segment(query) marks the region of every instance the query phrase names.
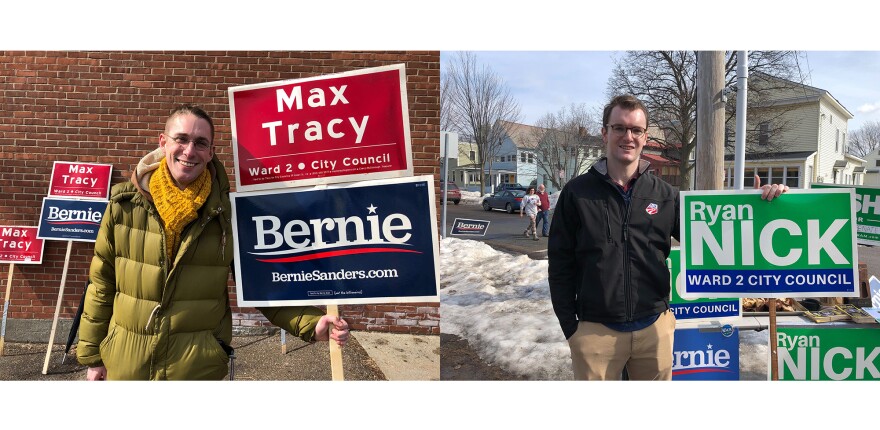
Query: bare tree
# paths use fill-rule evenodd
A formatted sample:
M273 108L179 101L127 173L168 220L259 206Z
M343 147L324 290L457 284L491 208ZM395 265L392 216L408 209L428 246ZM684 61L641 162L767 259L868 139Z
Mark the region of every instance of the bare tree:
M442 85L441 99L446 99L446 105L441 100L441 117L449 117L450 128L471 139L476 146L478 157L483 166L480 172L481 193L486 186L485 169L487 164L491 172L491 166L507 133L503 122L517 123L520 116L520 107L501 77L488 66L478 65L474 54L469 52L457 52L444 72L448 87ZM445 107L449 113L442 112Z
M862 127L852 132L848 137L849 143L849 152L854 155L863 158L878 149L880 149L880 122L876 121L868 121L862 125Z
M556 189L562 189L566 182L576 175L582 173L596 158L592 156L601 152L602 144L601 138L597 137L600 127L595 114L588 111L584 103L561 108L558 112L547 113L537 121L533 130L533 138L537 143L535 149L538 171L543 173L552 183Z
M661 132L651 137L661 146L661 153L664 157L678 162L682 189L689 189L693 166L690 159L696 144L696 78L697 64L695 51L627 51L623 58L617 60L607 87L607 97L625 93L633 95L643 101L648 107L653 126ZM797 75L797 54L790 51L750 51L749 56L749 72L790 80ZM764 110L762 119L771 114L771 119L748 121L752 136L762 136L761 141L781 142L765 139L769 133L781 133L787 125L782 123L784 106ZM727 52L727 58L725 74L727 88L735 90L736 51ZM748 101L750 105L759 103L766 98L778 81L761 87L750 88ZM751 149L770 153L781 151L779 146L765 145ZM735 94L728 99L728 112L735 112ZM769 130L764 125L772 120L774 127ZM746 140L755 141L759 139L753 138Z
M456 112L451 108L450 97L450 83L451 81L445 73L441 73L440 80L440 126L442 131L456 131L456 122L455 116Z
M615 67L608 82L607 95L609 99L618 94L630 94L642 100L648 107L652 124L647 125L659 127L661 135L651 136L661 146L661 154L666 158L678 161L683 190L688 186L692 167L688 161L695 145L693 139L696 133L696 54L692 51L627 51L624 58L615 60Z

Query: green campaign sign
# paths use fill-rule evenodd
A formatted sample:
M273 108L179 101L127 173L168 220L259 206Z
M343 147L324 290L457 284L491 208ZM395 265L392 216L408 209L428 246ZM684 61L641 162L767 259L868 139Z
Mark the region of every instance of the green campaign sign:
M778 327L776 337L779 375L779 380L880 380L880 328L787 327Z
M670 271L671 287L670 308L676 316L676 320L695 320L729 318L736 318L742 316L741 299L737 298L694 298L690 296L682 296L682 287L680 247L673 247L666 261Z
M858 187L836 184L811 184L811 188L816 189L842 188L855 189L855 198L854 209L856 213L857 235L858 243L868 245L876 246L880 245L880 188L874 187L856 186Z
M819 190L793 190L771 201L761 200L760 190L738 191L686 191L681 193L681 242L683 293L699 297L858 297L857 250L852 189L824 189Z

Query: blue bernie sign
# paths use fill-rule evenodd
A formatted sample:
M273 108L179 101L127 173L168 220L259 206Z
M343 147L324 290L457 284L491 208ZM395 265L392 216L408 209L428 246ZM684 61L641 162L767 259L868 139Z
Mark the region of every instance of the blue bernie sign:
M451 231L451 235L472 236L485 236L487 229L491 221L466 219L462 218L456 218L453 223L453 227Z
M108 202L107 200L75 200L55 198L44 198L42 206L37 238L48 240L59 240L72 241L95 242Z
M231 194L236 251L235 273L239 306L268 306L429 302L439 302L437 227L432 176L415 177L361 182L334 186Z
M717 332L702 331L698 329L676 329L674 342L672 376L672 380L739 380L740 376L739 367L739 331L735 328L726 327L727 329Z

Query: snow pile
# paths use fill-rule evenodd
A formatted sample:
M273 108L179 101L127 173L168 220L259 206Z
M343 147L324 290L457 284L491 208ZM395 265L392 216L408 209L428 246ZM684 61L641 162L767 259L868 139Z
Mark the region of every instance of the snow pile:
M572 376L569 348L551 306L548 281L548 262L544 260L532 260L524 255L515 256L498 251L479 241L445 237L440 243L441 332L465 338L477 354L488 363L500 366L509 372L534 380L571 380ZM768 374L769 330L758 332L740 331L740 364L741 380L766 380Z
M468 191L460 190L462 198L461 199L460 204L471 205L481 205L483 197L479 192L473 191Z
M525 256L512 256L493 249L482 242L445 237L440 243L441 311L441 331L468 339L470 345L485 361L530 379L543 380L568 380L572 378L569 349L551 307L547 277L547 261L534 261Z

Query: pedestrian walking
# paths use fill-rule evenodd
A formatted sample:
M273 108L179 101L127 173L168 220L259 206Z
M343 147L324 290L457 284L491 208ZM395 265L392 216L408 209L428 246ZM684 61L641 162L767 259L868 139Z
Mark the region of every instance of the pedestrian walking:
M536 219L536 225L541 224L543 237L549 237L550 215L550 207L549 194L547 193L544 184L538 185L536 196L537 195L540 200L540 204Z
M520 207L520 214L522 218L524 215L529 217L529 222L524 233L525 237L533 236L533 240L539 240L537 234L536 219L541 203L540 198L535 193L535 188L530 186L527 191L527 193L522 199Z

